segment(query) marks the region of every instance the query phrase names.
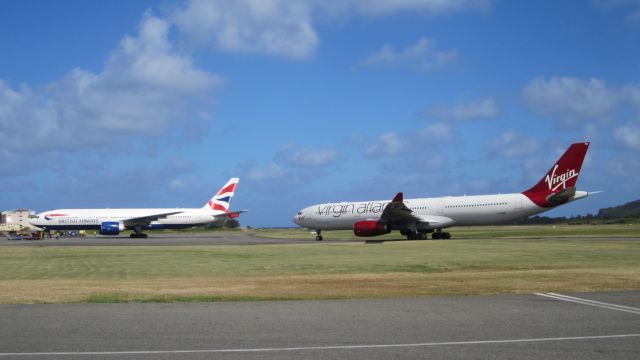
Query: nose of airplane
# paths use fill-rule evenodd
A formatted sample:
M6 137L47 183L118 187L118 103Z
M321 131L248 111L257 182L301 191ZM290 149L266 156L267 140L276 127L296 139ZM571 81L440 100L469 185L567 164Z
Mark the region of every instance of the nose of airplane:
M295 224L300 226L301 224L302 215L302 211L299 211L293 218L293 220L292 220Z
M31 225L36 226L41 225L40 216L38 215L31 215L28 221Z

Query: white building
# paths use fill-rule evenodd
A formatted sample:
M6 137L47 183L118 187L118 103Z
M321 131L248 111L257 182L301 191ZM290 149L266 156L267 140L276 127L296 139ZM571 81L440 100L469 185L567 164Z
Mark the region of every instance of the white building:
M37 228L33 227L29 222L30 217L36 213L27 209L17 209L12 211L6 211L0 212L0 232L6 232L26 230L36 230Z

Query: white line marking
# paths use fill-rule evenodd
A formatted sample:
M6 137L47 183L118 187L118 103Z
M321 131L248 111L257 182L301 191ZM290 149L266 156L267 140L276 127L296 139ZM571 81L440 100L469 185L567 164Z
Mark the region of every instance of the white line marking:
M553 293L548 293L548 294L556 296L564 297L565 298L583 301L601 305L611 306L619 308L624 309L640 312L640 308L634 307L615 304L602 302L588 299L573 297L568 295Z
M515 339L491 340L465 341L439 342L392 344L339 345L325 346L291 347L269 348L250 348L244 349L240 348L220 349L180 350L160 350L138 351L104 351L82 352L46 352L12 353L0 353L0 357L17 356L60 356L83 355L143 355L166 354L203 353L245 353L268 352L306 351L315 350L350 350L384 348L421 347L462 345L476 345L510 343L544 342L559 341L586 340L603 339L626 338L640 337L640 333L633 333L629 334L624 334L589 336L563 337L543 338Z
M620 305L608 303L600 302L592 300L579 298L566 295L559 294L553 293L535 293L535 295L555 299L555 300L571 302L586 305L592 306L631 313L635 314L640 315L640 308L638 308Z

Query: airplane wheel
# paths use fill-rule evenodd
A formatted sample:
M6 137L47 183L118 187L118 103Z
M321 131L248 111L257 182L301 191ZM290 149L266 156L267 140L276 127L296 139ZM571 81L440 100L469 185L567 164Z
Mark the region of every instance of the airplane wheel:
M315 240L318 241L322 241L323 239L323 237L319 235L317 235Z
M426 239L426 235L421 233L418 233L417 235L417 239L420 240L424 240Z
M441 238L442 233L440 232L434 232L432 235L432 239L437 240Z
M451 234L449 232L445 232L442 234L444 239L449 239L451 238Z

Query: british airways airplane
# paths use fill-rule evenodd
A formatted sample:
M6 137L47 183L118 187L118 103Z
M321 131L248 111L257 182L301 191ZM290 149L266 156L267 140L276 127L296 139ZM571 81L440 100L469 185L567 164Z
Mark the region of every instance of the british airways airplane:
M31 224L47 231L52 230L98 230L101 235L117 235L124 230L133 230L129 237L142 238L148 237L142 230L165 229L180 229L209 224L221 226L227 219L235 218L245 211L229 211L230 200L233 196L239 182L239 178L232 178L201 208L167 208L145 209L60 209L43 212L36 215L29 220Z
M405 200L401 191L391 201L385 200L358 202L329 203L314 205L303 209L294 216L293 222L299 226L315 230L317 241L322 241L321 230L340 230L352 229L357 236L369 237L385 234L397 229L410 240L425 239L430 232L433 239L449 239L451 234L442 230L454 226L489 225L505 223L546 211L569 202L584 198L593 193L576 190L576 183L590 142L572 144L541 180L535 185L522 193L409 199Z

